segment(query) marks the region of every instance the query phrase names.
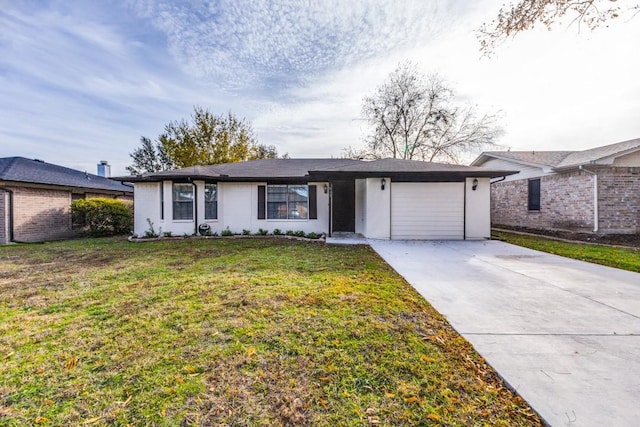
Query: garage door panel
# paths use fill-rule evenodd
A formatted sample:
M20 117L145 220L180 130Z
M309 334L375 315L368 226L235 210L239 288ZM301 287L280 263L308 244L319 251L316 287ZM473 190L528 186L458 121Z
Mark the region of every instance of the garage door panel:
M391 205L392 225L392 239L464 239L464 183L392 183Z

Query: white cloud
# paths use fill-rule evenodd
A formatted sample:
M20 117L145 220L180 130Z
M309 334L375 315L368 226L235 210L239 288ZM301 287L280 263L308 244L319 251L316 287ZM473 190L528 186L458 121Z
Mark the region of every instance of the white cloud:
M525 33L497 48L495 57L481 59L473 30L496 15L502 0L425 2L420 0L352 2L334 1L310 2L303 7L296 1L132 1L126 2L50 2L31 7L16 2L0 11L0 148L0 156L22 155L94 171L97 160L111 160L115 174L122 174L141 135L156 137L168 121L188 117L193 105L201 105L216 113L231 111L252 121L259 139L297 157L338 156L344 147L360 145L366 126L359 118L361 102L403 59L417 62L425 72L438 72L456 88L461 101L476 103L484 110L502 110L507 133L502 142L514 149L580 149L640 136L640 85L637 75L640 59L635 41L640 39L638 20L579 35L575 27Z

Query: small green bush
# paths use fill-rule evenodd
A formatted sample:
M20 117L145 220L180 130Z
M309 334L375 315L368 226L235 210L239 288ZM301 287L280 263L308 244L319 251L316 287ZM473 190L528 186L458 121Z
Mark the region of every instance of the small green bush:
M294 236L294 232L291 230L287 230L285 234L288 236Z
M242 231L242 235L250 235L251 231L247 229L243 229Z
M284 233L279 229L277 228L273 230L273 235L281 235Z
M232 236L235 234L228 228L221 231L221 236L227 236L225 237Z
M267 230L260 228L257 233L258 235L262 235L263 236L268 234L268 230Z
M150 219L151 218L147 218L147 222L149 226L149 227L144 233L144 237L147 238L154 238L159 236L162 232L161 227L158 232L155 231L154 224Z
M301 230L298 230L293 233L294 236L301 237L305 237L305 232Z
M318 239L320 238L320 234L313 232L311 232L307 234L306 237L310 239Z
M90 236L103 236L116 235L130 233L133 227L133 204L119 200L106 198L92 198L90 199L82 199L74 201L71 206L73 223L83 228L87 228Z

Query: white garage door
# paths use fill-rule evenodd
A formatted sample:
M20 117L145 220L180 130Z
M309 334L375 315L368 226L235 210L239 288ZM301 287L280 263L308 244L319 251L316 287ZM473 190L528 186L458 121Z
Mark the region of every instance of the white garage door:
M392 183L391 204L391 239L464 239L464 183Z

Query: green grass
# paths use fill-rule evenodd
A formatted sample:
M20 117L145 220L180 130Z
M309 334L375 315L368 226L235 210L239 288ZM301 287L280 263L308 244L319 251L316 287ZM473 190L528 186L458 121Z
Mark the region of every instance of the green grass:
M368 247L342 247L282 240L246 239L191 239L132 244L117 238L0 247L0 425L155 425L317 425L321 426L412 425L541 425L539 420L523 400L509 391L482 358L424 300Z
M640 249L629 249L603 246L586 243L570 243L536 236L522 235L500 231L491 233L493 238L517 245L562 256L622 269L640 273Z

